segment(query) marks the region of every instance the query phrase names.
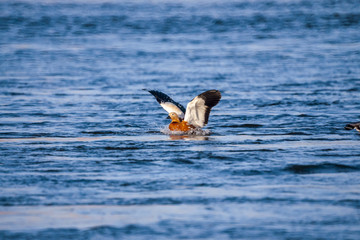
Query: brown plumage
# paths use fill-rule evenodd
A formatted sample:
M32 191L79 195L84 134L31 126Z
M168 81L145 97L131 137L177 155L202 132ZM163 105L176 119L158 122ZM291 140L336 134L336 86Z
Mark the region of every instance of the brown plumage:
M179 131L186 132L192 129L195 129L195 127L189 124L185 121L181 121L177 114L175 112L171 112L169 115L172 121L169 125L169 130L174 131Z

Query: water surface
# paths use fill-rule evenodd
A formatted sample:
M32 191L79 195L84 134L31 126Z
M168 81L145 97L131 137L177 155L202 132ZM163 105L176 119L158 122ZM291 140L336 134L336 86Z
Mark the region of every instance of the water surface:
M359 121L360 73L360 10L358 1L284 1L280 0L256 1L89 1L0 1L0 239L282 239L360 239L360 133L344 130L345 123ZM205 136L183 136L167 134L164 130L169 122L165 112L144 88L162 90L184 105L199 93L209 89L219 89L222 93L222 100L212 111L207 129L211 133Z

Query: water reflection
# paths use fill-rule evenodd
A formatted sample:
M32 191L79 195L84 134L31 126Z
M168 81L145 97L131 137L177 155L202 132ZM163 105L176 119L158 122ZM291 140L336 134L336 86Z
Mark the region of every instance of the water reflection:
M191 135L169 135L169 139L172 140L193 140L200 141L209 140L209 137L207 136Z

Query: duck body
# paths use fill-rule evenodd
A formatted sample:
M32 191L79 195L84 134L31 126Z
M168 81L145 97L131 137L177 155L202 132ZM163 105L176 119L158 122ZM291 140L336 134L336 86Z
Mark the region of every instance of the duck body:
M181 120L178 115L174 112L171 112L169 115L172 121L169 125L169 130L172 131L176 131L187 132L193 129L195 129L195 127L191 125L186 121L185 120Z
M193 129L194 129L194 127L190 125L185 121L181 121L183 122L171 122L169 125L169 130L172 131L176 131L187 132Z

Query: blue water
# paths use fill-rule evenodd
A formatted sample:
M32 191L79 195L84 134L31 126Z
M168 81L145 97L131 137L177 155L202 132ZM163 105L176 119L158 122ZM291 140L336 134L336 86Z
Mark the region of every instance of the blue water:
M360 1L299 0L211 1L109 1L103 0L85 1L24 1L2 0L0 4L0 239L360 239L360 133L343 130L346 123L360 121ZM211 89L219 89L224 97L211 113L206 136L181 136L168 134L165 130L169 122L164 111L150 94L142 88L161 90L184 105L199 93Z

